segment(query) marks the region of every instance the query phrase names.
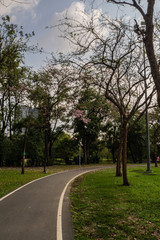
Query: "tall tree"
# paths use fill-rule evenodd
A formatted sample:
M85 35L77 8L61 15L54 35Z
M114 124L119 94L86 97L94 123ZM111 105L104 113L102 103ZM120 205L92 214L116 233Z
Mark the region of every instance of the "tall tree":
M154 34L155 25L154 18L154 14L155 8L154 10L156 0L141 1L143 0L125 0L127 1L119 0L108 0L106 1L112 3L123 6L127 5L137 10L141 15L145 23L145 29L140 27L137 22L136 25L136 31L139 37L140 36L141 36L145 45L146 51L150 65L151 69L152 77L153 77L157 92L157 99L159 107L160 105L160 77L159 64L159 60L156 55L155 49Z
M1 18L0 23L0 140L2 144L4 135L8 127L9 131L10 139L11 137L13 124L15 120L16 116L17 107L22 100L23 102L26 91L26 86L27 82L26 80L29 73L28 69L23 66L24 57L24 53L27 51L36 49L33 46L29 48L28 43L30 38L34 34L24 34L22 27L18 28L18 26L10 23L9 15ZM0 154L0 163L2 166L2 157Z
M51 156L51 149L53 142L55 138L55 132L57 133L61 133L64 127L65 114L68 94L70 88L69 85L69 78L67 74L67 70L60 67L56 67L51 65L37 74L37 72L34 76L34 83L33 88L31 92L30 99L32 100L34 107L38 108L39 114L39 123L44 132L45 140L44 139L45 145L45 155L44 168L44 172L46 172L45 166L48 164ZM60 131L55 131L58 130Z
M145 58L143 49L140 41L134 41L134 33L129 28L125 27L125 22L121 21L112 21L102 14L98 19L96 14L94 12L92 16L87 22L79 23L77 20L65 18L65 22L61 22L66 26L66 31L64 31L65 36L77 46L76 50L72 54L72 62L77 60L77 55L82 57L78 59L79 66L82 66L82 71L86 71L89 76L88 79L88 83L96 88L103 89L103 92L107 100L114 104L118 111L121 125L121 133L117 166L117 175L120 175L121 157L122 155L123 169L123 179L124 185L129 185L127 174L127 138L129 121L134 117L136 123L144 113L146 108L151 102L154 91L155 91L152 85L150 76L150 72ZM150 93L145 100L145 95L147 88L151 88ZM81 36L85 35L85 39ZM144 84L144 80L146 81L146 85Z

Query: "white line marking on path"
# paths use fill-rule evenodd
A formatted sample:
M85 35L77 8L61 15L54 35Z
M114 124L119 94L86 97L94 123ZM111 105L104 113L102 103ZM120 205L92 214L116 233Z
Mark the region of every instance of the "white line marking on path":
M20 187L16 189L4 196L5 197L0 198L0 202L8 197L16 192L29 185L35 182L43 179L48 177L62 173L63 172L57 172L59 173L54 173L43 177L39 178L27 183Z
M57 218L57 240L63 240L62 225L62 213L63 201L65 193L70 183L80 176L89 172L97 170L98 169L91 169L93 170L89 170L77 175L74 177L68 182L63 190L62 194L61 194L58 207Z

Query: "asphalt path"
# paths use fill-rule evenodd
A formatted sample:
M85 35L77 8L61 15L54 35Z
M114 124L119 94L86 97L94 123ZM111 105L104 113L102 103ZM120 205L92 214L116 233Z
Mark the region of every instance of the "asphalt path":
M75 170L67 171L52 175L46 177L33 182L29 184L5 198L0 200L0 240L62 240L70 240L74 239L73 232L72 218L70 212L69 185L70 181L74 179L77 175L83 174L89 171L99 170L107 167L95 167L93 168L82 168ZM62 231L61 236L57 238L57 220L58 216L60 219L61 227L58 231ZM58 214L58 210L60 205L60 199L61 199L63 208L62 209L62 213ZM64 191L65 187L67 189Z

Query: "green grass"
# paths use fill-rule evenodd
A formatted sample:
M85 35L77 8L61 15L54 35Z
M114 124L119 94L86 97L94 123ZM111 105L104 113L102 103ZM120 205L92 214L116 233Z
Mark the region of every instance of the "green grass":
M67 170L70 170L75 169L80 167L77 165L53 165L55 166L47 167L46 168L47 172L45 175L43 172L43 167L26 167L25 169L25 173L23 176L21 173L21 168L0 168L0 198L19 187L29 182L38 178L44 177L44 176ZM82 167L88 167L95 166L94 164L92 165L87 165Z
M103 240L105 239L110 240L114 239L121 240L160 240L160 168L152 168L152 173L146 173L146 167L137 168L129 168L128 171L130 186L127 187L122 185L122 177L115 177L115 169L109 169L85 175L79 178L74 182L71 193L72 210L74 225L75 240L90 240L88 239Z
M77 166L54 166L50 167L47 167L47 172L45 175L43 172L43 168L41 167L29 168L25 168L25 175L21 174L21 168L0 168L0 198L19 187L29 182L38 178L44 177L44 176L58 172L67 170L75 168L77 168Z

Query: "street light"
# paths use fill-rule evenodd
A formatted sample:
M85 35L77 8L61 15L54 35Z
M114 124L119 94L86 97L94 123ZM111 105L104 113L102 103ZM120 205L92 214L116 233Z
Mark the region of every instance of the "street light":
M146 113L146 142L147 158L147 172L151 172L150 165L150 147L149 130L149 118L148 113L147 96L147 91L146 74L146 65L145 60L146 62L145 53L145 46L144 42L146 27L146 25L144 21L141 22L141 26L139 29L139 26L136 20L135 19L136 24L134 25L134 29L135 33L139 35L140 36L142 36L143 44L143 55L144 67L143 65L144 69L144 75L143 79L144 77L145 94Z
M79 145L79 167L81 164L81 152L82 142L80 140Z
M150 144L149 129L149 117L148 112L147 97L147 90L146 75L146 65L145 60L146 62L145 53L144 37L142 33L143 41L143 53L144 69L144 77L145 91L145 95L146 111L146 139L147 155L147 172L151 172L150 165ZM141 29L143 32L143 33L145 32L145 28L146 28L145 22L141 22Z

